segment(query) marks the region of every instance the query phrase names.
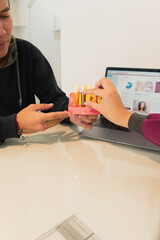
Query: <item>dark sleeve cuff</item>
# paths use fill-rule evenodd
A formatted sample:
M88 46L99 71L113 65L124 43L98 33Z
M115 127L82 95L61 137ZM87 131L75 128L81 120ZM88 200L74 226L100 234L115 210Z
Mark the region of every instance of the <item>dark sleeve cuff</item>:
M11 115L6 117L0 117L0 140L2 143L5 139L10 138L16 137L16 138L18 137L17 133L16 118L16 114Z
M135 132L140 134L143 135L142 128L143 121L148 118L148 115L143 115L135 113L133 113L130 118L128 123L128 127L130 132Z

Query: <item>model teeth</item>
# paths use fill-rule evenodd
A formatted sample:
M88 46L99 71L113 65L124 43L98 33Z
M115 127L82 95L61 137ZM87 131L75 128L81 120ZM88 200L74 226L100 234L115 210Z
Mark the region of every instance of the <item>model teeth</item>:
M86 94L82 93L86 90L87 90L95 88L91 85L82 85L81 87L77 86L75 86L73 96L73 105L74 107L79 106L84 106L84 103L87 101L91 101L96 103L100 103L101 101L101 97L97 96L94 94Z

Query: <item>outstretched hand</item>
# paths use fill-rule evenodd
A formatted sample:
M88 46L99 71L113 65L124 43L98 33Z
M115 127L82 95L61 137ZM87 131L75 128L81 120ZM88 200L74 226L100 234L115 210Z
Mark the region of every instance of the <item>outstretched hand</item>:
M67 118L69 114L68 113L67 111L62 112L58 112L42 113L41 111L47 110L53 107L53 104L32 104L22 110L17 114L17 121L21 130L23 129L24 133L26 134L33 133L46 130L47 129L56 125L66 118Z

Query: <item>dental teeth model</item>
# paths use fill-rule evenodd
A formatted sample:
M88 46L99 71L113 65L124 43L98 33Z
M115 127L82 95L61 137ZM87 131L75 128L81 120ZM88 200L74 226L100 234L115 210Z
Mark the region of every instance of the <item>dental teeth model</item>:
M91 86L82 85L80 89L79 85L74 88L74 92L70 94L69 99L69 104L68 111L73 114L77 114L92 115L97 115L101 114L97 111L84 105L85 102L87 101L91 101L96 103L100 103L101 101L101 97L97 96L93 94L85 94L83 93L85 90L95 88Z

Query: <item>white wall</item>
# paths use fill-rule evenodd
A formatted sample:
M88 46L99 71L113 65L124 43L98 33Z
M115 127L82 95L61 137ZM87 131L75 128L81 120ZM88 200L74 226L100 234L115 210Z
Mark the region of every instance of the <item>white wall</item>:
M10 0L11 8L11 13L13 21L13 28L12 33L15 37L24 39L28 40L28 19L27 17L28 9L26 5L26 0Z
M60 47L60 31L54 31L56 23L55 20L55 16L60 14L60 0L36 0L30 10L29 19L30 36L30 40L33 44L37 46L45 56L51 65L59 85L61 84L61 68Z
M95 84L100 77L104 76L105 68L109 66L149 67L160 68L160 0L94 0L61 0L61 41L62 63L62 87L67 93L71 92L76 84L80 85L84 83L89 84Z

